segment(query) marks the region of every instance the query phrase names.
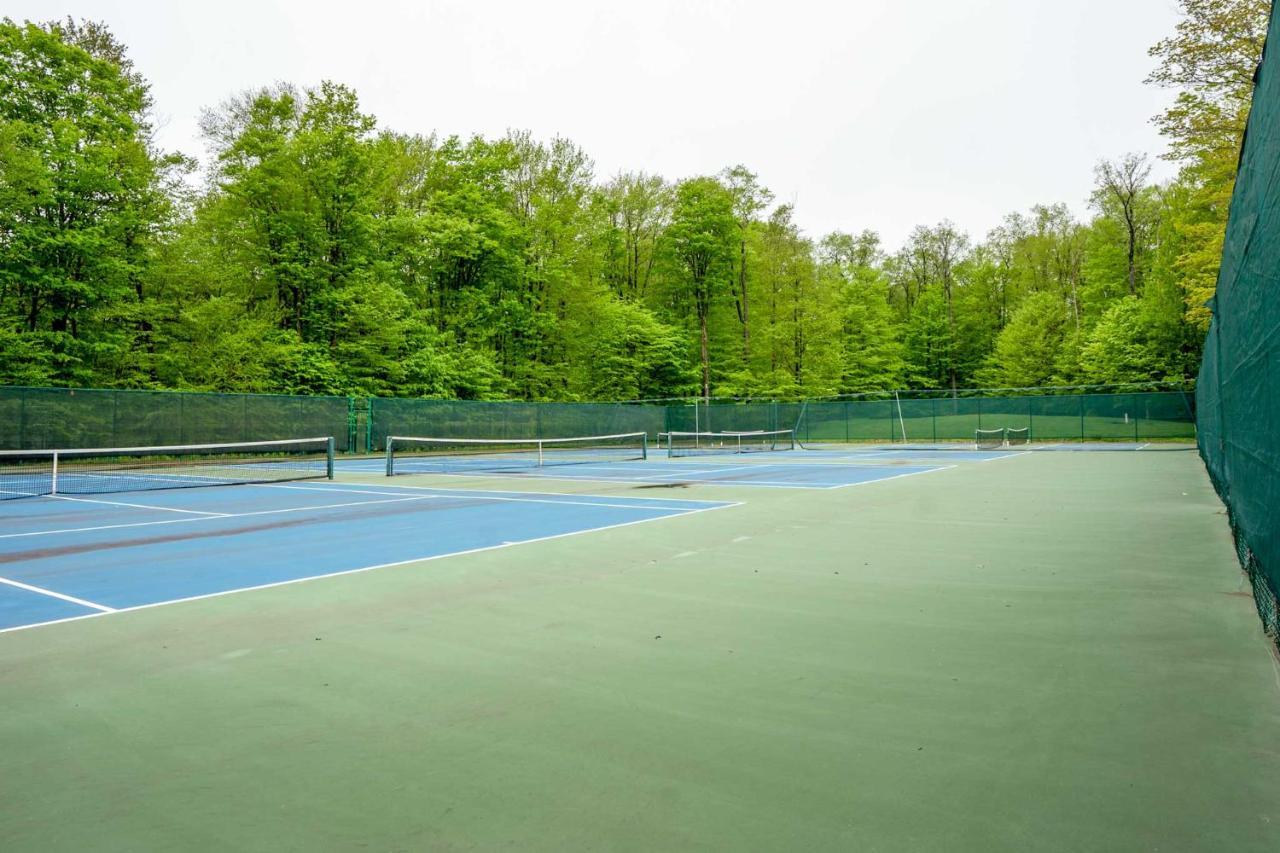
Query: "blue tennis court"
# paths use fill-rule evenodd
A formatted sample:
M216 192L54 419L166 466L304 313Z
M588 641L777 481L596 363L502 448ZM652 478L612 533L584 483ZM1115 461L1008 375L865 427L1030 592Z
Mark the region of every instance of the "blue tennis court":
M568 463L550 461L541 467L528 458L463 457L445 464L434 459L431 469L405 471L427 475L463 477L486 476L507 476L657 485L698 484L803 489L834 489L941 470L963 461L984 461L1018 454L984 451L846 450L800 451L773 453L716 454L669 459L663 451L653 452L647 460L595 460L577 458ZM376 476L385 474L384 460L371 458L339 460L337 466L341 472Z
M389 483L373 486L319 482L306 482L115 494L96 497L44 497L0 502L0 631L108 613L507 546L734 506L726 502L420 488Z
M859 465L835 464L714 461L700 459L677 462L653 461L645 463L616 463L598 466L580 465L534 469L529 472L532 476L574 480L598 480L656 485L670 485L688 483L776 488L835 489L901 477L938 471L952 466L938 465Z

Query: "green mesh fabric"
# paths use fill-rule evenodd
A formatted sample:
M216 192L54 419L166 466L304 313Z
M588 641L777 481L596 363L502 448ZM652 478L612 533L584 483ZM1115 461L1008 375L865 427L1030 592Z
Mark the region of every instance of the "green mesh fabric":
M21 449L143 446L272 440L307 435L335 436L338 451L383 450L387 435L483 438L554 438L644 432L654 442L661 432L735 432L791 429L800 443L972 443L976 429L1028 429L1030 442L1144 442L1194 439L1195 426L1190 397L1183 392L1002 397L970 396L810 402L726 402L674 404L483 402L435 399L318 397L52 388L0 388L0 448Z
M840 442L905 442L927 443L972 442L977 429L1027 429L1029 442L1126 442L1191 441L1196 435L1191 399L1183 392L1158 392L1154 393L1000 397L971 397L806 403L794 427L801 443ZM778 427L791 427L780 414ZM713 407L712 428L719 429ZM755 419L768 420L767 415L761 411Z
M407 399L376 399L371 401L372 444L383 448L386 435L493 438L549 438L645 431L655 441L659 432L740 432L766 430L793 430L801 443L918 442L972 442L977 429L1027 429L1033 442L1113 442L1192 441L1196 433L1191 399L1183 392L1005 397L974 397L857 401L687 403L667 406L618 404L491 402Z
M1242 565L1250 577L1264 625L1274 638L1280 630L1280 608L1276 605L1280 584L1280 195L1275 191L1280 174L1280 55L1277 18L1273 14L1267 47L1258 74L1232 202L1209 334L1197 387L1200 451L1216 489L1226 504Z
M124 447L275 440L309 436L334 436L337 450L347 450L349 401L344 397L322 397L53 388L0 387L0 449L31 449L94 447Z

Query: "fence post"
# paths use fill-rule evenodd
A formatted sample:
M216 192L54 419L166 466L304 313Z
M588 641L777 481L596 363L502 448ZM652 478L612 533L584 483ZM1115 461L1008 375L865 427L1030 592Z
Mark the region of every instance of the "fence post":
M373 445L372 440L373 405L374 397L369 397L366 401L364 432L364 448L365 452L372 452Z
M347 452L349 453L355 450L357 439L357 422L356 399L352 396L347 396Z

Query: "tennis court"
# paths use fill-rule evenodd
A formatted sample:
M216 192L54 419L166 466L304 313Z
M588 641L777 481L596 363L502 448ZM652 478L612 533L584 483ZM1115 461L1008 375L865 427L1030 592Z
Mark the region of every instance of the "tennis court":
M528 466L496 472L508 477L663 485L714 484L777 488L836 489L895 477L933 472L948 466L939 462L909 464L907 459L863 458L867 464L851 464L821 456L800 461L782 462L728 457L675 460L657 458L642 462L599 462L583 461L572 464L553 464L542 467ZM493 477L496 471L483 462L470 461L446 470L428 473L453 477ZM385 463L376 459L343 461L338 464L340 471L375 475L385 470ZM801 459L807 455L798 452L787 457Z
M561 480L646 484L654 487L699 484L801 489L835 489L942 470L960 462L995 460L1017 454L1018 449L972 450L959 446L854 445L799 447L788 430L759 433L677 433L687 437L701 436L708 444L700 447L690 440L673 450L665 433L654 443L641 434L536 442L512 440L389 439L394 449L387 457L339 460L338 469L351 473L412 475L540 477ZM773 440L742 445L743 437L785 436L785 446Z
M58 496L6 503L0 537L0 630L137 608L500 547L731 506L715 502L408 488L400 486L346 486L327 483L276 483L223 488L192 488L96 498Z
M8 815L0 840L7 849L152 848L179 831L195 845L266 850L285 828L301 847L741 849L1274 849L1280 760L1262 748L1280 724L1276 674L1213 494L1194 453L1016 453L994 462L960 459L940 471L834 491L690 483L676 501L635 484L354 472L340 459L335 480L90 496L136 507L47 498L0 502L5 534L3 574L127 612L0 635L0 736ZM76 612L30 610L23 589L7 589L6 619L52 619ZM216 593L274 582L282 585L231 595ZM289 580L350 571L300 585Z
M70 458L56 476L38 456L23 474L27 497L0 503L0 778L6 779L5 849L150 849L179 833L195 847L269 850L284 831L302 848L517 849L1276 849L1280 758L1262 748L1280 724L1277 676L1216 500L1194 452L1038 452L879 445L691 456L576 448L569 464L538 445L420 456L425 469L387 477L385 457L336 457L312 451L250 462L240 446L189 462L170 452L126 462Z

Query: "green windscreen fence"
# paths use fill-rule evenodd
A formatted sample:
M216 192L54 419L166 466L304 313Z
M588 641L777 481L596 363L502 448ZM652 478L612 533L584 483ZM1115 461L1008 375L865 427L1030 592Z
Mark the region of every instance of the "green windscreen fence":
M0 449L150 446L271 440L314 435L333 436L339 452L382 451L387 435L445 438L560 438L645 432L654 443L664 431L713 432L792 430L800 443L972 443L976 429L1028 429L1032 442L1150 442L1194 439L1195 427L1190 395L1180 392L1003 397L975 396L800 402L724 402L675 404L487 402L426 399L321 397L14 387L0 389Z
M334 436L337 450L349 449L349 400L344 397L319 397L53 388L0 387L0 449L107 448L258 441L296 438L302 436Z
M1264 58L1256 76L1255 90L1230 211L1211 324L1197 386L1200 451L1214 485L1226 505L1241 562L1252 581L1258 608L1270 636L1280 639L1280 464L1280 211L1276 186L1280 175L1280 55L1277 18L1273 14Z
M945 397L791 403L753 402L668 407L668 428L683 431L733 431L795 429L796 438L804 444L877 442L938 443L973 443L976 430L1004 428L1027 429L1032 442L1072 442L1145 443L1195 440L1195 424L1192 396L1185 392L998 397Z

